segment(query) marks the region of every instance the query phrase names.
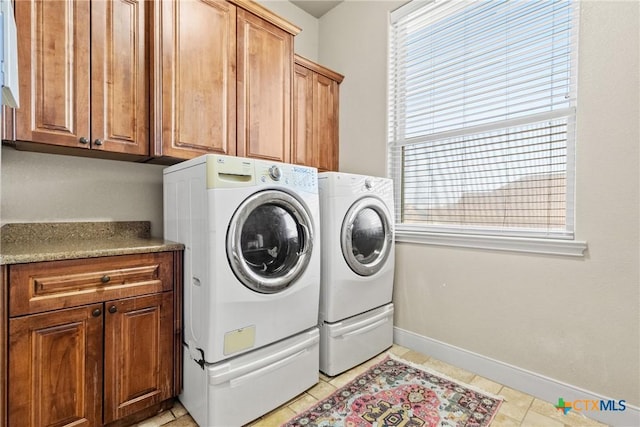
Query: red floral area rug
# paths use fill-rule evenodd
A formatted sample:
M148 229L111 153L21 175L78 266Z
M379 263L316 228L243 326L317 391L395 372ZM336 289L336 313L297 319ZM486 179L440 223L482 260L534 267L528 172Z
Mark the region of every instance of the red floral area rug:
M488 426L500 407L502 399L442 376L420 366L389 356L352 381L312 407L288 421L282 427L304 426L309 427L366 427L400 426L405 427L475 427Z

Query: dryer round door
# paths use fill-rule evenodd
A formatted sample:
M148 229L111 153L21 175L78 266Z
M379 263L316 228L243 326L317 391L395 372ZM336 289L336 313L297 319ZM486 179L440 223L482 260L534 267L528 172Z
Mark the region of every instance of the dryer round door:
M285 192L274 190L267 190L254 194L245 200L236 211L230 223L227 235L227 255L231 268L238 279L249 289L263 293L274 293L289 288L305 270L309 262L313 245L312 222L309 214L305 208L296 198Z
M392 227L388 210L381 200L369 197L361 199L352 205L345 216L342 227L341 236L341 247L344 258L350 268L360 276L370 276L378 272L384 265L392 249Z

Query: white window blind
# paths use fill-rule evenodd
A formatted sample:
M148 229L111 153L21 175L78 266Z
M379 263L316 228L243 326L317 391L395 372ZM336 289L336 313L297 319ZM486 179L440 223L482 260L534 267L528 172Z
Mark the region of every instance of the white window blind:
M389 99L389 171L395 182L398 229L560 238L573 238L575 113L576 101L576 6L570 1L443 1L414 1L392 13L390 39Z

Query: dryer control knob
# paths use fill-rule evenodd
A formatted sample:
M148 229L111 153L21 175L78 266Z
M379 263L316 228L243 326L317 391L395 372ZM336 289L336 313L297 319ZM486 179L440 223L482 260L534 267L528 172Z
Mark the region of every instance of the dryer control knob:
M365 186L367 190L371 190L373 187L373 183L371 179L370 178L366 178L365 181Z
M279 181L282 175L282 171L281 170L278 166L274 165L269 168L269 174L272 179L276 181Z

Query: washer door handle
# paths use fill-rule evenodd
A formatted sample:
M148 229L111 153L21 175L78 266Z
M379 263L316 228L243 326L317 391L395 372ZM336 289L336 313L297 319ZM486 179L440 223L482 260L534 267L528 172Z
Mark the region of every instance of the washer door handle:
M304 255L309 251L310 247L310 233L309 229L306 224L305 224L301 222L300 221L299 226L302 230L304 238L303 239L303 245L302 249L298 252L298 256L300 256Z

